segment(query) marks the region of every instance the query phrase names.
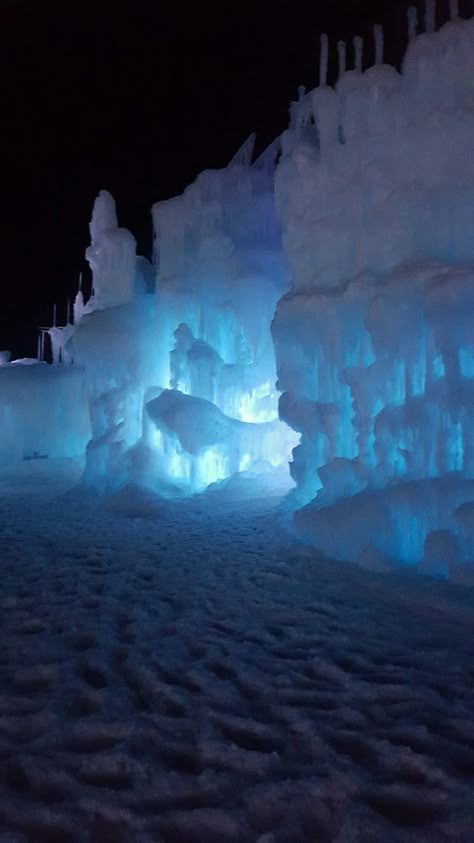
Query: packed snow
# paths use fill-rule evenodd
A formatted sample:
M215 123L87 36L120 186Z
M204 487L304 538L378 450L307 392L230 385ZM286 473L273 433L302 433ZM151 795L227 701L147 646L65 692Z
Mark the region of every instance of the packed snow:
M24 464L0 480L1 651L0 666L0 841L27 843L152 843L325 843L423 843L471 841L473 825L474 732L471 718L474 705L473 592L458 585L431 580L419 588L419 579L398 574L380 575L327 560L298 543L281 527L283 498L262 476L254 481L230 480L225 487L178 500L164 500L150 493L124 487L106 498L78 487L83 465L51 460Z

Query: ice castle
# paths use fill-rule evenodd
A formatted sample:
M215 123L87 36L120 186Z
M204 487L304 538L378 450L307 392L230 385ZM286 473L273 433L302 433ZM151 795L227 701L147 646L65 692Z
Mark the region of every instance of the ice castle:
M290 497L296 534L328 556L384 571L401 562L428 574L464 579L474 570L474 20L460 19L456 0L450 2L450 20L435 32L435 0L427 0L421 35L414 8L408 14L409 41L401 73L383 63L383 29L374 27L375 65L363 72L363 41L338 44L339 75L335 86L328 86L328 40L321 37L320 85L291 104L289 128L254 162L252 135L225 169L205 171L179 196L153 206L154 261L137 256L134 235L119 226L113 196L102 190L95 201L86 256L92 271L93 293L86 303L80 289L66 326L55 325L39 338L38 361L10 361L6 352L0 356L0 467L34 457L85 456L84 483L104 493L127 484L142 484L161 494L190 494L238 473L276 472L287 466L295 485ZM53 365L42 362L45 337L51 341Z

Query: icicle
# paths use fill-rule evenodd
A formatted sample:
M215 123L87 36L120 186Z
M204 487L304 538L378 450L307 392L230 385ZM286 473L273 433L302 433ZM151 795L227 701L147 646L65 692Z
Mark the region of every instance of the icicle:
M327 34L322 34L320 41L320 74L319 83L321 87L325 87L327 84L328 62L328 38Z
M355 36L353 40L355 61L355 70L362 73L363 59L363 38L359 36Z
M82 291L80 289L76 295L73 307L73 318L72 323L77 324L81 320L84 310L84 299Z
M433 33L435 30L435 0L425 0L425 29L426 33Z
M81 291L82 289L82 272L79 272L79 280L78 291Z
M298 98L295 109L295 117L296 129L298 130L305 124L304 105L304 100L306 91L305 86L301 85L298 88Z
M342 77L346 70L346 43L342 40L338 42L337 46L339 65L339 78Z
M38 334L37 351L37 361L40 362L41 362L41 334Z
M384 37L383 28L379 23L374 26L375 55L375 64L377 65L383 63L384 51Z
M409 31L408 33L409 43L416 39L417 31L418 15L416 6L411 6L408 10L407 14L408 20L408 27Z
M456 20L459 16L459 0L450 0L450 16L451 20Z
M291 101L289 108L289 129L292 131L296 131L298 122L297 117L297 102Z

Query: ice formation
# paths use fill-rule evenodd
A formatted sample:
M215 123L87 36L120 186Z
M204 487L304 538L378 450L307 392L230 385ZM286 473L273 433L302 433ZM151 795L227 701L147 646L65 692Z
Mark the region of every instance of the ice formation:
M8 355L2 352L0 356L0 468L26 460L49 457L56 458L83 455L90 435L87 395L84 390L82 371L72 366L50 366L45 363L27 359L9 362Z
M451 20L436 33L434 1L427 0L423 34L418 35L416 9L408 13L408 47L401 73L384 64L383 28L374 27L375 65L363 73L363 39L337 45L339 68L335 88L328 85L329 41L321 37L320 87L307 93L302 86L291 108L289 128L252 164L254 136L249 137L225 169L205 171L182 195L156 204L153 210L154 262L137 255L133 234L119 227L113 196L101 190L94 207L86 256L93 275L93 293L87 303L80 288L64 326L54 325L40 337L37 361L29 367L0 354L1 463L30 456L86 452L85 482L101 491L136 482L167 494L195 492L239 472L271 470L288 462L296 488L292 495L294 527L300 537L330 556L385 570L398 560L437 575L459 574L474 558L474 155L474 21L460 20L457 2L450 2ZM50 338L54 366L42 362L46 337Z
M292 290L279 301L273 328L282 418L302 434L291 468L302 506L293 517L298 534L328 555L386 569L396 559L444 576L455 563L472 562L474 554L474 270L474 108L472 81L474 74L474 22L454 18L435 34L433 5L427 7L427 32L415 38L416 19L410 11L410 42L401 74L382 63L383 42L380 30L375 30L377 65L361 74L360 45L356 45L356 69L342 73L335 88L327 88L324 66L321 86L306 96L283 139L284 153L276 174L276 200L291 268Z
M135 241L127 231L118 227L114 199L102 190L95 203L90 229L92 243L86 254L92 270L94 293L86 305L80 289L74 304L75 324L50 330L54 361L71 362L82 370L90 408L91 436L86 453L85 482L103 491L130 482L144 484L160 491L196 492L236 472L269 470L287 463L298 436L278 416L275 360L269 327L277 301L289 285L288 268L274 207L273 178L279 143L275 143L252 165L253 137L247 141L224 170L203 172L182 196L158 203L153 209L155 242L153 266L135 253Z

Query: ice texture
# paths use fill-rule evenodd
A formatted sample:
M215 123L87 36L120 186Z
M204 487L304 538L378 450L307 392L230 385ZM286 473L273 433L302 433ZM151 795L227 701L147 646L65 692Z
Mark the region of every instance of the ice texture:
M342 75L335 88L321 87L307 95L300 107L313 113L290 126L283 139L284 153L276 174L276 199L292 276L292 290L279 301L273 328L282 418L302 434L291 467L301 505L293 518L298 535L331 556L387 568L397 559L445 577L453 566L473 561L474 522L464 503L474 499L474 203L474 116L472 92L474 69L474 21L451 20L437 33L425 33L410 42L401 74L380 63L363 73L353 69ZM432 29L433 9L427 8L428 29Z

